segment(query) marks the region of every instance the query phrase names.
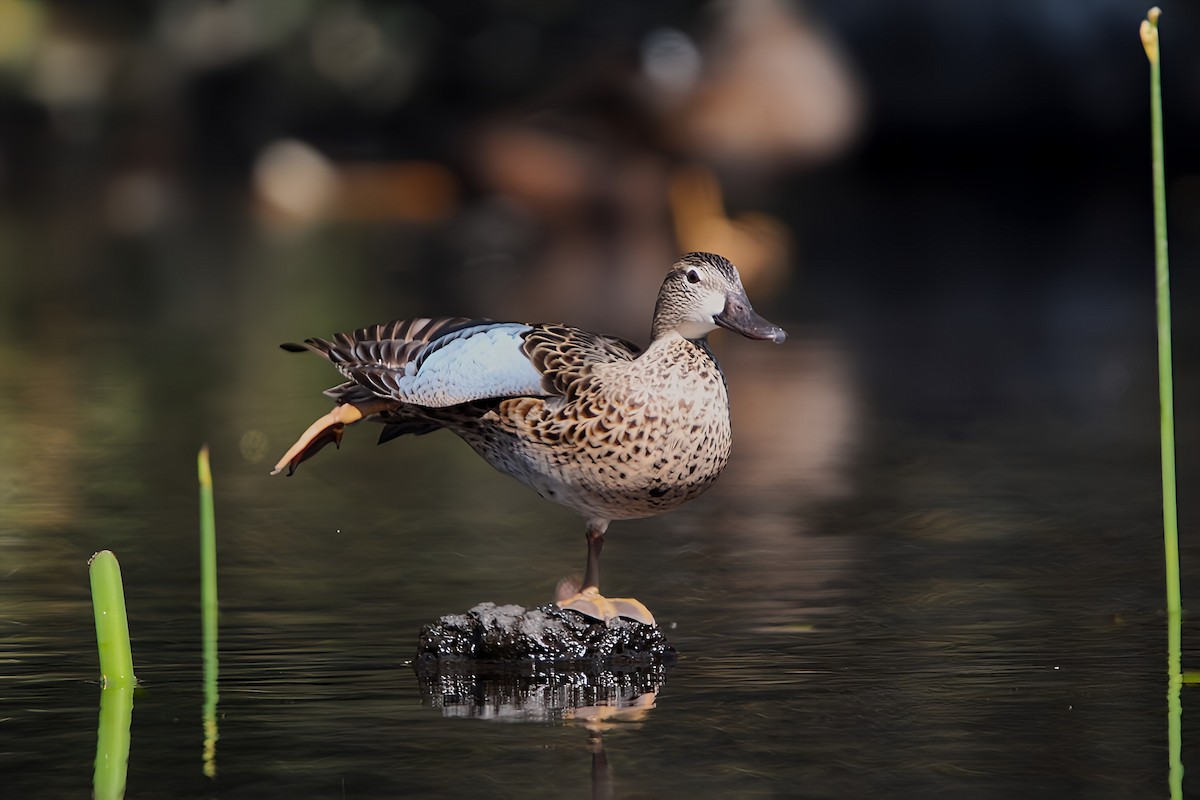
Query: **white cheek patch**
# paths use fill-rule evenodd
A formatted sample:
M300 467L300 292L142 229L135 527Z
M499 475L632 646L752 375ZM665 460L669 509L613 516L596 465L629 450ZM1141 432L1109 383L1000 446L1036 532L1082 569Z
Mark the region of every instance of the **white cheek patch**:
M707 316L707 321L711 321L714 317L724 311L727 300L725 292L721 291L711 290L704 298L702 307L703 313Z
M531 329L526 325L515 324L495 326L451 342L430 354L415 372L398 379L399 394L404 401L429 407L444 407L486 398L545 394L542 384L542 375L536 370L522 350L522 335Z
M726 298L725 293L717 290L709 290L700 300L686 318L676 325L675 329L684 337L690 339L698 339L705 336L717 327L713 317L725 310Z

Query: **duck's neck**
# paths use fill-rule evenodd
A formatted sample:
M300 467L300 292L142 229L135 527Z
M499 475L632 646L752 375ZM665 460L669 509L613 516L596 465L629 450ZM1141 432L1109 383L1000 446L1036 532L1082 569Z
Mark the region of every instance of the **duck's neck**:
M671 329L653 339L642 356L652 359L671 358L680 351L699 350L711 356L712 352L708 345L707 337L690 338L683 335L676 329Z
M687 340L699 342L705 342L708 334L718 327L710 322L689 321L685 320L678 323L674 326L674 331Z
M719 401L724 389L724 381L719 365L705 338L692 340L672 331L652 342L626 373L634 381L639 391L651 394L669 405L679 399L706 397ZM714 381L712 375L720 376L721 380Z

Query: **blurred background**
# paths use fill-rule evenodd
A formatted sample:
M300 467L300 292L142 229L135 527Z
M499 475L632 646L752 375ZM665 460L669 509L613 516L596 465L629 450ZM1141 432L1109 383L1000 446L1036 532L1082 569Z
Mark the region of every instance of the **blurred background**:
M1138 716L1158 702L1156 676L1089 715L1093 739L1071 737L1088 702L1053 683L1032 686L1032 702L969 712L997 690L991 678L1054 662L1104 687L1161 670L1157 410L1147 62L1136 32L1148 6L1127 0L944 3L937 0L580 1L179 0L124 3L0 0L0 527L0 612L26 693L3 725L36 737L64 735L23 711L53 706L46 675L68 682L92 671L83 558L103 546L125 558L131 607L153 608L133 629L157 674L192 680L194 452L212 443L223 541L224 648L240 654L244 726L287 740L289 688L263 677L281 670L306 691L349 667L319 644L346 635L383 676L421 622L484 601L540 603L583 557L579 522L495 476L448 435L373 448L374 431L356 431L289 480L265 478L271 463L326 406L318 393L337 377L317 360L286 356L275 345L396 318L446 314L574 323L645 343L660 278L680 251L715 250L736 262L757 310L793 334L784 348L713 336L732 393L736 451L727 476L692 510L612 528L609 575L666 619L686 621L672 640L698 660L675 671L673 705L654 713L687 724L714 719L762 745L742 762L718 741L638 739L643 785L721 793L753 771L847 791L947 788L1005 793L1021 786L1123 791L1159 780L1159 720ZM1183 526L1195 526L1200 426L1200 276L1200 8L1167 1L1161 21ZM794 678L762 688L757 713L785 729L808 724L785 753L742 723L747 677L786 664ZM232 786L288 789L282 752L248 756ZM170 738L179 700L168 687L135 711L135 723ZM837 673L853 662L866 684L792 686L796 674ZM39 786L55 747L15 758L25 788ZM979 667L989 678L930 698L928 682ZM864 725L829 726L862 691ZM1185 599L1200 570L1200 551L1185 542ZM91 694L77 698L85 736L62 747L89 748ZM332 709L328 713L300 736L320 739L338 726ZM913 731L929 733L947 749L913 752ZM156 788L183 770L165 754L153 781ZM425 776L424 791L446 790L453 767ZM383 770L378 785L412 790L411 777ZM444 751L456 741L435 727L422 731ZM856 779L822 770L851 760ZM346 755L342 774L374 770ZM380 650L381 624L402 643ZM378 702L354 723L377 726Z
M1012 401L1014 388L987 383L996 364L1021 361L1019 380L1056 390L1069 411L1101 414L1129 387L1131 364L1112 349L1081 360L1054 347L1063 337L1144 346L1152 307L1128 300L1151 270L1146 78L1135 30L1145 8L1124 0L976 4L747 1L595 4L530 0L430 3L255 0L107 3L0 1L0 306L12 367L24 341L37 340L39 354L76 352L114 320L166 331L140 343L142 363L194 363L203 342L222 342L220 361L157 376L155 405L205 384L287 367L266 344L408 315L447 313L564 320L643 340L660 274L681 250L712 249L734 259L763 310L847 343L869 378L911 397L915 413L946 400L955 409ZM1191 335L1188 301L1198 290L1190 263L1200 231L1200 156L1190 147L1200 114L1196 10L1166 7L1167 150L1179 334ZM188 434L223 422L205 417L173 425ZM18 367L11 375L41 397L81 393L39 390Z

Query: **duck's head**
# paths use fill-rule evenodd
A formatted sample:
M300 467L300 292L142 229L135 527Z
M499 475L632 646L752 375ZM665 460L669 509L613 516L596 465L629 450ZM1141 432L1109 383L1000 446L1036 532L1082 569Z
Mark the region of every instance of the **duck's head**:
M749 338L783 343L787 334L779 327L761 317L753 310L734 265L722 256L701 252L684 254L672 267L659 292L653 323L652 337L657 339L673 330L688 339L702 339L719 325Z

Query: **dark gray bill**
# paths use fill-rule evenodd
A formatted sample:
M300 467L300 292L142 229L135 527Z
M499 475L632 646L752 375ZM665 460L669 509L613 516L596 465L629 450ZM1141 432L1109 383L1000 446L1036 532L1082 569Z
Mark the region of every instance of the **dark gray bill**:
M757 314L744 297L729 296L726 301L725 307L713 320L720 326L752 339L765 340L781 343L787 339L785 331Z

